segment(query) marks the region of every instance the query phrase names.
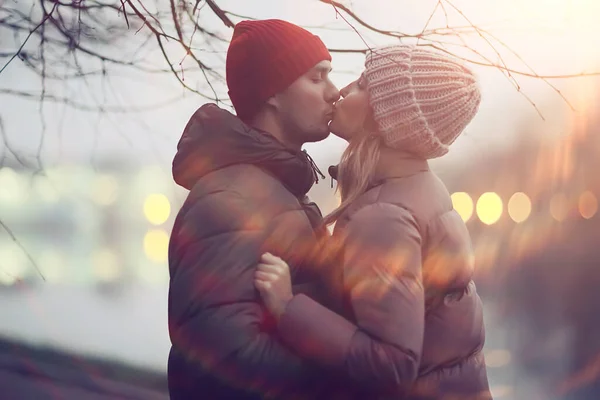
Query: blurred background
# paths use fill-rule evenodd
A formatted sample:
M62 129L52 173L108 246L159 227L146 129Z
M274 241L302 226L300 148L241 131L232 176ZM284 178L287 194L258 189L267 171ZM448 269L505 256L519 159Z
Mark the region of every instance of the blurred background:
M284 1L202 1L192 4L176 1L105 2L84 0L67 3L27 0L0 2L0 332L0 398L144 398L166 398L166 360L170 344L167 331L168 243L173 220L187 193L173 182L169 168L186 121L200 105L211 101L229 109L224 80L224 61L232 24L246 18L281 18L299 24L319 35L333 52L333 82L341 88L360 75L366 47L405 41L434 45L465 59L480 77L483 96L480 112L446 156L430 164L450 189L455 207L467 223L476 250L478 289L484 301L487 334L486 355L490 382L495 399L600 399L600 301L596 295L600 282L600 177L600 52L597 45L600 4L593 0L459 0ZM333 137L305 147L323 171L339 160L345 142ZM327 214L339 200L329 178L314 186L310 194Z

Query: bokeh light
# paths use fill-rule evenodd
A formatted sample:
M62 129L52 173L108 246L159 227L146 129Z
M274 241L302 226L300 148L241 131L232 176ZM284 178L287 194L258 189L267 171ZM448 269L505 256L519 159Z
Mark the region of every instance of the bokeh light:
M146 219L151 223L155 225L160 225L166 222L170 215L171 210L171 206L169 200L165 195L161 194L150 194L144 202L144 206L143 208Z
M50 181L50 178L42 176L38 176L34 181L34 187L36 191L36 195L43 201L47 203L56 203L60 199L60 195L58 190L56 186Z
M168 190L168 185L164 184L171 180L170 170L163 170L159 165L149 165L140 169L134 182L134 189L135 191L144 195L161 192Z
M483 223L487 225L491 225L497 222L500 218L502 214L503 210L503 203L501 198L496 193L492 192L486 192L480 196L477 202L476 208L477 216Z
M521 192L518 192L513 194L509 200L507 209L509 215L513 221L519 223L524 221L530 216L532 207L531 206L531 202L529 198L526 194Z
M167 261L168 253L169 236L165 231L156 229L155 230L151 230L146 233L143 244L145 253L148 259L154 262L159 263L163 263Z
M119 186L117 180L112 176L104 174L99 174L96 178L91 192L92 200L97 204L101 206L109 206L113 204L117 199Z
M464 222L466 222L472 217L474 206L473 201L471 197L468 193L464 192L456 192L451 195L453 206L456 211L460 215Z
M10 244L0 247L0 259L2 262L0 266L0 284L9 286L24 278L27 273L29 260L23 251L15 245Z
M50 283L63 283L65 276L65 267L67 260L58 251L51 249L45 249L37 258L37 263L46 281Z
M26 183L21 176L11 168L5 167L0 168L0 203L13 204L17 205L26 200L28 193Z
M583 218L588 219L592 218L597 212L598 208L598 202L596 197L591 191L587 191L582 193L580 197L578 206L580 214Z
M121 273L119 262L117 255L110 249L99 249L92 254L92 263L93 273L97 280L104 282L112 282L116 280L120 277Z

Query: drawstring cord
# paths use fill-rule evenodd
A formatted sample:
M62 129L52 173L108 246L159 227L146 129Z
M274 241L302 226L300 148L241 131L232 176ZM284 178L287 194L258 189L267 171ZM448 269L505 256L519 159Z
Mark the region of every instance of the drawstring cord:
M331 188L335 187L334 186L334 179L337 180L338 174L338 167L337 165L333 165L328 168L328 172L330 176L331 182Z
M326 177L325 176L318 167L312 158L306 151L307 150L302 150L308 160L310 164L312 169L315 182L317 185L319 182L319 177L320 175L321 179L325 179Z

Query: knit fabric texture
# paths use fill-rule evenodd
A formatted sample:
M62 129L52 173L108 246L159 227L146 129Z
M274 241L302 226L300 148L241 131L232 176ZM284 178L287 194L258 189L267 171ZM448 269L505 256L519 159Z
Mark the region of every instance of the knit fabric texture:
M425 159L440 157L448 152L449 147L471 121L477 112L482 97L475 75L459 60L444 53L420 46L408 45L396 45L372 50L367 56L365 73L371 106L378 130L386 146L406 151Z
M296 25L282 20L271 19L242 21L236 24L226 57L226 79L230 98L238 116L244 120L252 118L265 102L274 95L284 90L318 63L325 60L331 61L331 55L319 37Z

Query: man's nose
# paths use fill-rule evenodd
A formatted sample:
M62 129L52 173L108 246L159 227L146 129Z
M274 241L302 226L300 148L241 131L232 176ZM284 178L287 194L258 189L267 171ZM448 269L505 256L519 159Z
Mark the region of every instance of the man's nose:
M330 86L328 94L328 99L327 97L328 102L334 103L335 102L340 99L340 92L334 84L330 82Z

